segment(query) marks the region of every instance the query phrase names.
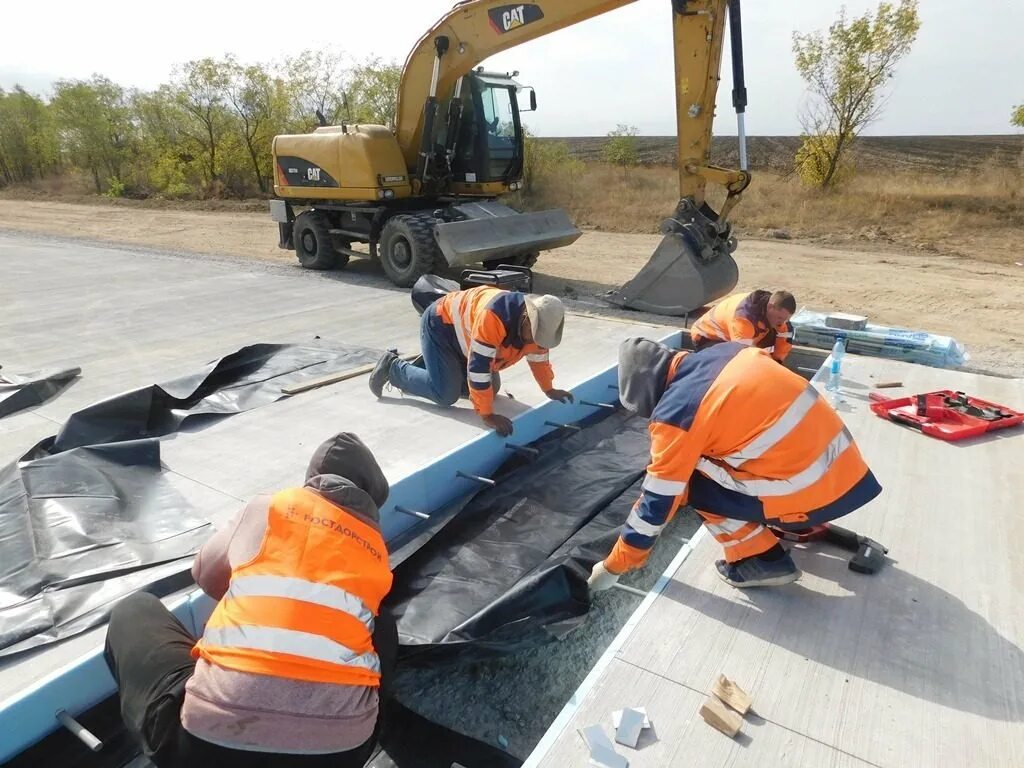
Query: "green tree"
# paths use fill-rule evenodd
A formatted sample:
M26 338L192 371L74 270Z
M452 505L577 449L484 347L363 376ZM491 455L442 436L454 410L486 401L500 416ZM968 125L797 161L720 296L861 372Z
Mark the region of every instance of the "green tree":
M60 165L60 144L52 111L42 99L17 86L9 93L0 88L0 187L15 183L31 181L58 170Z
M227 134L231 130L232 114L227 105L227 97L232 69L237 64L229 57L220 61L208 58L188 62L181 68L172 84L174 89L175 99L186 117L182 132L202 160L204 173L208 185L218 180L224 158L219 156Z
M71 163L91 175L97 192L102 192L106 189L124 190L124 172L129 163L135 131L129 97L121 86L102 76L95 75L89 81L59 81L55 84L52 105L64 148Z
M256 185L261 193L266 193L271 172L271 144L275 134L285 131L288 117L288 93L283 81L270 72L268 66L259 64L242 66L236 65L232 66L228 87L228 100L240 120L241 137L251 164Z
M139 129L139 150L141 162L137 164L137 186L151 193L158 192L172 198L182 198L195 195L202 183L204 175L200 159L196 157L194 144L185 133L190 119L179 102L177 91L170 85L164 84L154 91L136 93L133 97L133 110Z
M602 159L608 163L621 166L625 175L629 167L637 165L639 161L639 156L636 138L639 130L634 126L619 124L616 129L607 134L608 140L602 149Z
M297 56L287 59L284 68L289 93L291 130L298 132L306 132L313 129L318 123L316 116L317 112L323 115L328 124L335 124L350 118L346 113L346 99L345 90L348 84L349 73L340 52L328 50L305 50Z
M378 124L393 128L396 120L398 92L401 78L402 68L396 62L384 62L378 58L370 58L354 68L351 74L351 80L347 95L352 118L356 122Z
M1024 129L1024 103L1015 107L1011 115L1011 124Z
M900 0L898 5L888 2L881 2L873 15L869 12L849 20L844 8L826 34L819 31L804 34L794 31L793 40L796 68L808 87L809 101L801 117L805 139L797 165L802 179L825 189L836 183L844 158L857 136L880 115L885 103L884 85L893 77L898 63L910 50L920 27L917 0Z

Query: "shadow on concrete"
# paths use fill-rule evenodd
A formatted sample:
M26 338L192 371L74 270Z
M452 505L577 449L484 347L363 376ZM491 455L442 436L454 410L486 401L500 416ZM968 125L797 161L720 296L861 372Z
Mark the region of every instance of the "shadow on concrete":
M731 600L673 579L662 594L716 621L825 666L949 708L1001 721L1021 722L1020 691L1024 689L1024 651L954 595L890 563L875 575L867 576L848 571L846 558L824 549L794 549L794 558L805 572L835 583L848 592L842 595L826 595L796 583L782 588L744 590L745 603ZM829 633L846 633L846 638L823 639ZM766 621L763 616L778 615L778 621Z
M468 399L461 399L456 405L449 407L440 406L432 402L409 395L403 395L397 389L390 392L385 390L384 395L379 402L383 404L417 408L428 412L447 417L468 425L486 428L480 417L470 405ZM508 397L501 391L495 398L495 412L510 418L514 417L531 409L530 405Z

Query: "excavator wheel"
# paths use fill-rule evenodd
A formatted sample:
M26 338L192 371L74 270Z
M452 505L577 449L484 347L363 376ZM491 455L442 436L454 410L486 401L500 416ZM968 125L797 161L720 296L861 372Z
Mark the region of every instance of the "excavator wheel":
M432 271L437 260L441 258L433 233L433 218L428 216L403 214L394 216L387 220L381 232L378 250L379 260L390 280L399 287L411 287L419 277Z
M300 263L305 269L328 270L334 268L338 261L338 255L335 250L326 220L317 211L305 211L296 218L294 225L294 241L296 253Z
M485 268L489 270L497 269L502 265L519 266L517 267L531 268L536 264L539 258L540 253L535 251L515 256L491 260L487 260L483 262Z

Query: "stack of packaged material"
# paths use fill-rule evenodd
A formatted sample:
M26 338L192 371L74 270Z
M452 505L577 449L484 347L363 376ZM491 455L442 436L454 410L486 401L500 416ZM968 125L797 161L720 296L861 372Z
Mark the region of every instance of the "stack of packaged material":
M970 358L964 345L949 337L924 332L865 323L861 329L831 327L829 320L830 314L804 308L791 318L797 344L831 350L838 335L845 339L847 352L900 360L942 368L956 368L961 366Z

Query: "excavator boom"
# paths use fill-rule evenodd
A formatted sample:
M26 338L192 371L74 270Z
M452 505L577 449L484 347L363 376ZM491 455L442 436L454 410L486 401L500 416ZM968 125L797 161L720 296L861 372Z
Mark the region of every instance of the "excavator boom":
M738 0L670 0L674 49L678 151L679 201L673 214L662 223L664 239L646 265L632 281L607 296L612 303L662 314L683 315L727 294L736 284L739 274L731 254L736 245L726 218L750 180L747 170L732 171L710 166L710 146L727 14L731 19L734 66L734 105L741 114L747 98L743 92ZM505 0L469 0L457 4L419 40L406 61L399 92L396 135L409 168L426 169L434 149L432 109L460 87L462 78L488 56L632 3L636 0L550 0L533 3L509 3ZM729 194L721 212L714 212L706 202L706 187L709 181L724 186ZM461 185L462 192L487 192L483 185Z

